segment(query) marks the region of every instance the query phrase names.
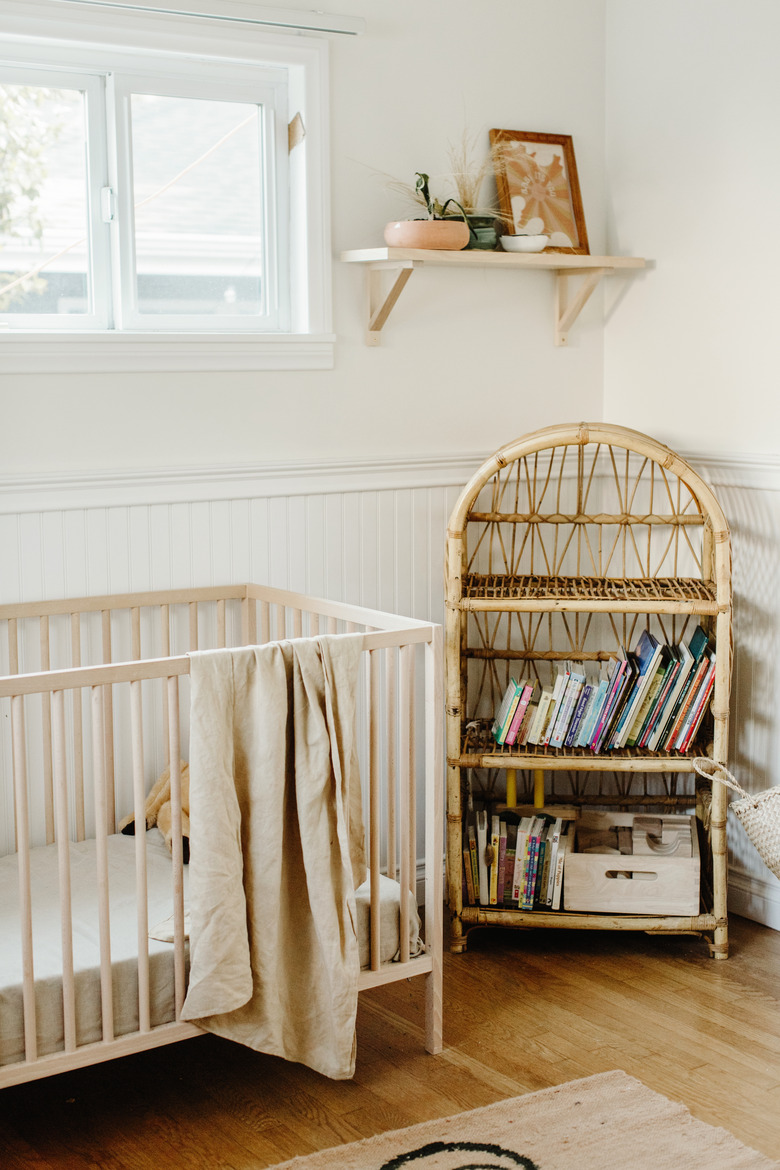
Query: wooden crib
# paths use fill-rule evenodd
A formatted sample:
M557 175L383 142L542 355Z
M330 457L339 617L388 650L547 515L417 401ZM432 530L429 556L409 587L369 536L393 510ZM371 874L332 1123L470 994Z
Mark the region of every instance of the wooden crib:
M15 1084L202 1034L180 1018L189 969L185 917L187 869L182 860L180 759L188 759L188 651L265 643L280 639L349 632L363 634L358 704L358 740L370 889L364 900L365 931L360 990L418 975L426 980L426 1049L441 1051L443 828L442 694L440 628L433 624L250 584L0 606L4 675L0 680L3 731L0 836L0 905L5 923L0 949L10 970L0 977L0 1086ZM132 812L141 825L146 794L168 763L172 763L173 853L151 831L132 837L116 833L120 820ZM172 942L148 937L159 920L172 921ZM418 900L424 902L424 937L416 934ZM393 911L389 928L382 898L389 888Z

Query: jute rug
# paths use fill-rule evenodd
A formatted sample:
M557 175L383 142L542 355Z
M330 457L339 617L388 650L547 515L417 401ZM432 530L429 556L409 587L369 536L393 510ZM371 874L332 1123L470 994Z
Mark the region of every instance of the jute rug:
M780 1164L745 1146L727 1131L694 1119L683 1105L668 1100L621 1071L612 1071L504 1101L458 1115L409 1127L281 1163L272 1170L518 1170L701 1170L778 1170Z

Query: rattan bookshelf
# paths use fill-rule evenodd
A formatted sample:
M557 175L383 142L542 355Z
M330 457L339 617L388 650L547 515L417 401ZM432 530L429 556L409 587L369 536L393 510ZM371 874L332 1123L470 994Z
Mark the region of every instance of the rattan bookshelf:
M597 423L547 428L508 443L484 463L462 492L449 520L446 571L447 634L448 882L452 951L465 950L467 932L476 926L555 927L702 934L715 958L727 957L726 790L695 775L693 758L705 754L726 764L731 663L731 566L728 524L711 489L683 459L654 439L629 429ZM470 795L494 809L521 814L535 808L576 817L582 809L605 808L624 812L695 813L701 854L701 906L698 915L578 913L465 905L462 892L462 841L464 815ZM695 741L685 752L624 748L597 755L585 748L498 747L491 734L492 717L510 676L519 673L549 685L561 661L598 662L634 644L645 627L669 646L687 640L698 624L709 634L716 658L713 698Z

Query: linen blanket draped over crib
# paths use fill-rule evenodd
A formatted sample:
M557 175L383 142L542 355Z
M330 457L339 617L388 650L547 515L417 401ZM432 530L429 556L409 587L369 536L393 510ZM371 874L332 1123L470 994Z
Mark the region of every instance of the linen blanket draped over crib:
M355 1065L355 1027L359 966L354 890L366 876L361 794L355 747L355 698L362 636L349 634L305 638L231 650L191 653L190 803L191 849L189 896L191 916L189 988L182 1015L207 1030L261 1051L302 1063L336 1080L352 1077Z

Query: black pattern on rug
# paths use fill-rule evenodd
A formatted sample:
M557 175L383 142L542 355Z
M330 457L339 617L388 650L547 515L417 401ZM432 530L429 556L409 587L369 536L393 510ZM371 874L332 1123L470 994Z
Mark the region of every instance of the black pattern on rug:
M425 1170L426 1166L433 1166L433 1160L449 1152L491 1155L491 1160L447 1162L447 1170L508 1170L512 1167L520 1167L524 1170L541 1170L531 1159L500 1146L493 1144L463 1141L457 1142L446 1142L436 1141L395 1157L383 1164L380 1170L400 1170L404 1167L409 1167L415 1170Z

